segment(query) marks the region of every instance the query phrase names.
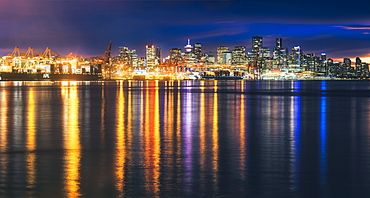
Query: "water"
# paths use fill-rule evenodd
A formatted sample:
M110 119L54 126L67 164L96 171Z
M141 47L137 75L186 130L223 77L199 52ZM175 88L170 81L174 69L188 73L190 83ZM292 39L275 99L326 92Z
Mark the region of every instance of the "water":
M370 81L263 81L259 82L241 81L123 81L115 82L0 82L0 197L234 197L370 197Z

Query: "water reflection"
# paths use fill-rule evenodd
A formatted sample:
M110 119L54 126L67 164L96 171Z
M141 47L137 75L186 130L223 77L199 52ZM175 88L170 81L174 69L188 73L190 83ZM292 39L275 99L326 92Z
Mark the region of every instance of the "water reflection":
M26 145L28 152L26 159L27 167L27 188L32 190L35 186L36 172L36 154L33 152L36 148L36 126L35 122L36 118L36 112L35 108L36 108L35 102L36 98L35 95L34 88L30 87L28 97L28 102L27 106L28 110L27 121L26 144Z
M219 125L218 112L219 107L218 100L218 94L216 91L213 96L213 106L212 113L213 111L212 120L209 121L212 123L212 155L213 159L212 159L213 179L213 189L215 190L215 194L219 193L218 192L218 187L219 177L217 173L218 173L219 167L219 155L218 157L219 151L219 132L218 123ZM213 81L215 82L214 86L214 90L217 91L217 81Z
M326 132L327 124L327 97L323 96L321 97L320 98L320 184L325 185L327 181L326 175L327 173L327 136ZM322 91L326 91L326 81L322 81L321 84L321 89Z
M291 189L293 190L297 190L300 186L299 187L301 168L301 97L299 96L294 96L290 98L291 102L290 106L290 110L291 122L290 127L291 157L291 179L290 183L292 184ZM292 82L292 89L296 92L300 92L300 81L296 81L298 82Z
M81 149L80 140L79 117L79 102L78 91L77 87L69 84L64 85L66 86L61 86L61 93L63 101L63 129L64 155L64 184L66 193L66 197L77 197L81 196L80 187L80 171Z
M115 164L116 186L118 193L118 197L124 197L124 192L125 172L125 165L126 155L125 151L126 147L125 135L126 131L124 123L125 113L125 100L123 86L119 86L118 91L116 116L117 120L116 129L116 149Z
M339 81L272 81L268 82L232 81L120 81L116 82L91 82L87 84L80 82L58 82L46 84L0 82L0 193L8 197L21 197L26 194L32 197L50 197L53 193L64 192L63 197L95 196L106 197L238 197L316 197L325 190L330 196L338 184L348 188L336 188L338 192L350 195L355 192L351 186L356 186L357 192L367 193L369 163L368 118L368 108L362 108L369 102L368 97L332 97L333 90L346 89ZM352 102L350 107L337 109L348 101ZM343 137L351 137L349 142Z
M160 183L159 180L160 174L159 170L160 168L159 164L160 162L160 132L159 123L160 119L159 114L159 95L157 87L158 85L158 81L146 82L151 83L150 86L147 83L147 87L155 87L153 88L148 88L145 92L145 110L144 108L145 116L144 128L145 148L144 154L145 174L145 180L146 178L145 186L147 193L156 196L160 195L159 194L159 187Z
M6 195L6 190L8 186L7 176L8 170L8 166L9 160L8 155L4 154L9 149L8 146L8 135L9 131L8 126L8 104L8 93L6 90L0 89L0 194Z

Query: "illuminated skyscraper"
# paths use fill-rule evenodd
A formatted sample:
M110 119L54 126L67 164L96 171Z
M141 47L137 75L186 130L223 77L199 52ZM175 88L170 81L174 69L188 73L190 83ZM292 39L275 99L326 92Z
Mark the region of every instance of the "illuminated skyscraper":
M246 60L246 47L242 46L236 46L234 50L232 52L232 64L235 65L243 65L247 63Z
M155 52L155 57L156 61L155 59L155 65L157 65L161 64L162 60L161 61L162 55L162 51L160 47L158 46L157 45Z
M152 45L146 45L146 66L149 67L154 67L156 64L156 50L157 52L155 45L151 44Z
M260 36L255 36L253 37L252 38L252 52L248 52L248 56L250 60L253 60L255 56L256 58L257 50L259 54L259 57L268 58L270 57L270 49L266 47L263 47L263 38Z
M138 65L138 59L136 54L136 50L131 50L126 46L122 47L119 47L119 53L120 61L123 66L133 67L137 67Z
M194 46L193 52L195 56L195 61L198 62L199 62L202 56L201 49L201 43L195 43Z
M229 52L229 47L221 46L222 47L218 47L217 50L217 60L218 64L225 64L226 62L226 60L224 60L224 56L223 53L225 53Z
M259 36L256 36L252 37L252 52L253 52L257 51L257 47L259 49L263 48L262 47L263 42L262 44L263 41L263 38Z
M283 68L287 67L288 49L282 45L282 38L276 38L276 46L273 50L273 54L274 66L276 68Z

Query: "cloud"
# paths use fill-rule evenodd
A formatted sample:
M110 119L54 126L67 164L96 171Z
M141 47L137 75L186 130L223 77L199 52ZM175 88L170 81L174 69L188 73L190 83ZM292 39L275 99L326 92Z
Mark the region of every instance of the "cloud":
M338 27L349 30L370 30L370 25L344 25L342 26L335 26L333 27Z

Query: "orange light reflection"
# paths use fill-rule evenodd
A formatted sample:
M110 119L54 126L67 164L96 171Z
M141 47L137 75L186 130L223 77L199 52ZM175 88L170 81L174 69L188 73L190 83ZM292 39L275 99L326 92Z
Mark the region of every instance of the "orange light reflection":
M36 132L35 119L36 115L35 110L35 100L34 91L32 87L31 87L29 91L28 101L27 110L28 108L27 117L27 124L26 141L26 145L28 152L26 160L27 167L26 165L27 173L27 188L30 189L34 188L36 175L36 156L34 152L33 151L35 150L36 146Z
M123 197L124 195L124 182L125 176L124 178L125 170L124 172L125 166L125 161L126 157L125 150L125 129L124 125L125 109L125 100L123 87L122 84L119 88L117 102L117 107L118 107L116 111L117 122L116 131L116 149L115 166L116 184L116 188L118 192L119 197Z
M65 162L64 167L64 180L65 184L66 197L77 197L81 196L80 189L80 172L79 174L80 164L81 150L79 132L79 110L79 101L77 89L75 86L62 86L62 90L63 106L64 110L63 115L63 130L64 144L65 154L64 158Z

